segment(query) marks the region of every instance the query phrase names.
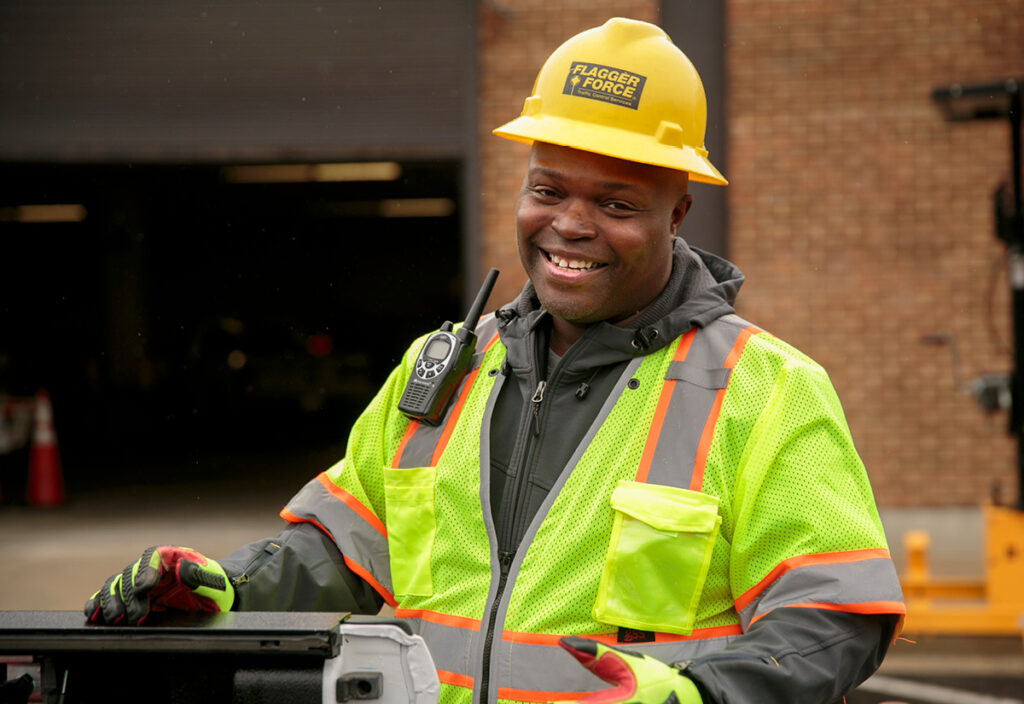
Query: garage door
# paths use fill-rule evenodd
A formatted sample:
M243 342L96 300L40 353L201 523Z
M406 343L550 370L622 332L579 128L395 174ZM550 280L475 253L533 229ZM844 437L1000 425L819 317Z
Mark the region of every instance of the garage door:
M468 0L410 0L346 1L266 0L262 2L201 2L143 3L124 0L90 3L73 0L35 0L31 2L0 3L0 160L294 161L391 156L449 157L462 155L473 130L467 128L475 51L474 4Z

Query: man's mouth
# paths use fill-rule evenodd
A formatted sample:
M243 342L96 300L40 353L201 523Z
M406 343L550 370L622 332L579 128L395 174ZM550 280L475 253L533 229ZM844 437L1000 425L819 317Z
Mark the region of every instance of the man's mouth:
M585 271L594 269L605 266L605 264L598 262L582 259L570 259L542 250L547 259L558 268L569 271Z

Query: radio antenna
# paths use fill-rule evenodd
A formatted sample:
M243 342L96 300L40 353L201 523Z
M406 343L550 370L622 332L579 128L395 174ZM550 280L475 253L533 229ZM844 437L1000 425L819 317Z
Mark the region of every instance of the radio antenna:
M491 268L488 273L467 315L461 330L465 330L469 333L474 332L484 306L491 293L499 273L496 268Z

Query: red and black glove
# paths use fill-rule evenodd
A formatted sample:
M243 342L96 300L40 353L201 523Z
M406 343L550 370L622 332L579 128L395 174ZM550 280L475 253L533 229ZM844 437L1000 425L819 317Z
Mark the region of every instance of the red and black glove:
M84 611L90 622L111 625L139 625L152 612L173 609L187 611L220 612L230 610L234 599L234 590L223 568L216 562L189 548L172 546L154 546L146 549L139 560L109 578L100 590L87 600Z
M677 668L645 655L632 653L591 640L578 637L562 637L558 643L599 678L615 686L611 688L595 692L579 700L577 704L615 704L623 702L642 704L703 704L697 686Z

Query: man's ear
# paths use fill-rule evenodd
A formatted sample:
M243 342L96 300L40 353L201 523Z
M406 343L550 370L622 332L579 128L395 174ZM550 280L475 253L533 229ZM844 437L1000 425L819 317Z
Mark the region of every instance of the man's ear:
M681 196L672 212L671 217L670 229L672 234L676 234L681 224L692 205L692 194L686 193Z

